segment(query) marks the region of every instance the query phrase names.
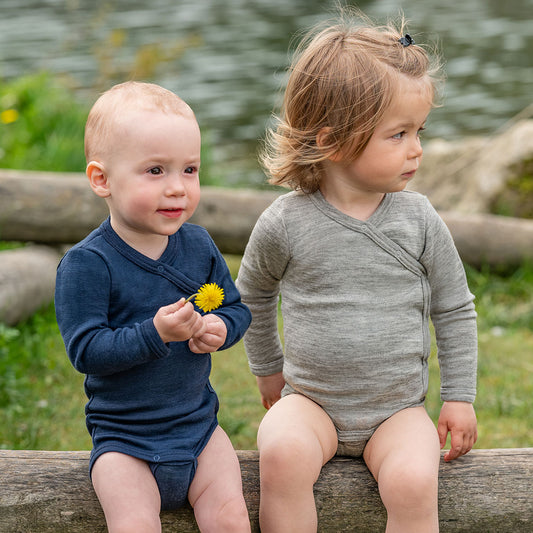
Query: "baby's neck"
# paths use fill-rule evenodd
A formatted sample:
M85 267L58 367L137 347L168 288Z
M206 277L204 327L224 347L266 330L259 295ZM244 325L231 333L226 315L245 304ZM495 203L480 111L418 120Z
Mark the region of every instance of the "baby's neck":
M320 190L327 202L343 213L357 220L365 221L369 219L379 206L385 197L385 193L378 193L367 195L350 195L343 191L343 194L336 194L336 191L321 185Z
M165 251L168 245L168 237L164 237L164 242L155 242L154 240L143 243L129 244L140 253L155 261L161 257Z
M153 260L157 260L162 256L168 245L169 238L165 235L147 234L138 233L129 229L126 229L114 223L113 218L111 218L111 225L119 237L127 244L138 252Z

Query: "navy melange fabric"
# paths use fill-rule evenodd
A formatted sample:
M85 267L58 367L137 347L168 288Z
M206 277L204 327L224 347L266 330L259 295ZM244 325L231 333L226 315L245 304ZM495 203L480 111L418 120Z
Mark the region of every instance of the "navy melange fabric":
M224 289L224 303L214 313L225 321L228 332L223 350L240 340L251 321L250 312L242 302L223 258L205 229L191 224L184 224L176 234L170 236L167 248L159 260L152 260L130 247L113 231L109 219L87 237L68 251L58 267L55 299L57 319L70 360L79 372L86 374L85 389L89 401L86 406L86 421L94 446L91 456L91 468L97 456L107 451L118 451L149 461L196 460L217 425L218 399L209 382L212 355L191 353L186 342L163 343L154 327L153 318L159 308L195 293L202 284L214 282Z

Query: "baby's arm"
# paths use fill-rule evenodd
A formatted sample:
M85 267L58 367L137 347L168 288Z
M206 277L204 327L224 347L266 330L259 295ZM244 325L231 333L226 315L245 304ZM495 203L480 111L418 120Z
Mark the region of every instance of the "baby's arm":
M441 447L445 446L448 433L451 433L451 450L444 455L445 461L450 461L465 454L471 449L477 438L477 426L475 412L472 404L476 394L477 356L477 337L476 314L472 295L469 290L465 273L461 260L448 228L428 202L426 247L423 256L423 263L427 271L431 290L431 319L435 329L441 378L441 397L444 402L438 422L438 431Z
M278 305L281 281L291 257L291 250L279 202L277 201L263 212L253 230L242 259L237 281L237 286L241 293L243 301L250 308L253 318L251 326L244 337L244 343L251 371L257 376L257 382L263 406L269 410L280 398L285 382L282 374L284 354L278 331Z
M194 306L183 298L177 302L160 308L153 319L154 326L159 334L163 342L185 341L194 336L201 336L206 330L206 325L201 315L194 310Z
M451 450L444 455L444 460L448 462L465 454L470 451L477 439L477 424L475 412L472 403L462 402L447 401L443 404L438 422L438 432L440 441L441 449L446 445L447 436L449 431L451 435Z
M216 351L225 343L227 335L227 327L224 321L217 315L209 313L203 316L202 318L205 328L200 334L195 334L189 341L189 347L192 352L197 353L208 353Z
M285 381L283 377L283 373L280 372L269 376L257 376L256 378L261 397L262 404L266 409L270 409L281 397L281 391L285 385Z

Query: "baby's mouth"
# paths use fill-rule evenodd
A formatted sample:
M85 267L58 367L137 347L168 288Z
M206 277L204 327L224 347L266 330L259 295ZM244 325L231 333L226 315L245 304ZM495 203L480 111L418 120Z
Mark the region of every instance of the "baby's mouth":
M176 218L180 217L183 212L183 208L167 208L163 209L159 209L158 212L165 216L169 217L170 218Z

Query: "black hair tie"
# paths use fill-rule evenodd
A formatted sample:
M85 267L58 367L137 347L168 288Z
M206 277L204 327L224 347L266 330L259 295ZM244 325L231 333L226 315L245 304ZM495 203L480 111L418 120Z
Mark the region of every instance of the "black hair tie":
M412 44L416 44L415 43L414 39L409 35L411 34L406 33L405 36L400 38L399 41L404 47L407 47Z

